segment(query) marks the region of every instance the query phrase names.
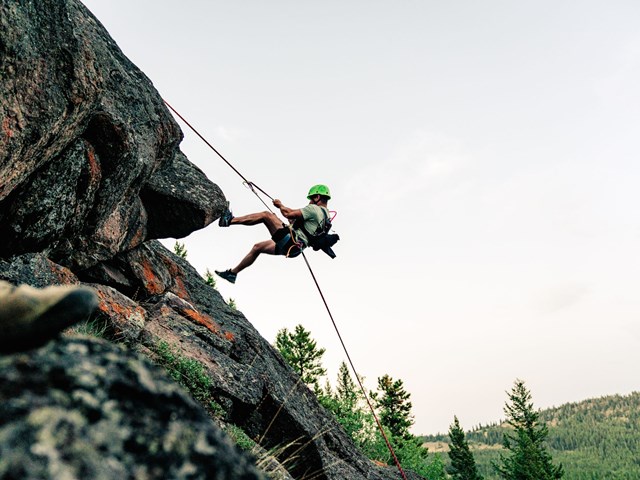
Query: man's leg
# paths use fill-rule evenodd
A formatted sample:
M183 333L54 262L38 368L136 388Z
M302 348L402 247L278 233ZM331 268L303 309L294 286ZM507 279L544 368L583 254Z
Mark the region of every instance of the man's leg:
M265 240L267 241L260 242L254 245L250 251L241 261L236 267L222 272L218 271L214 272L222 278L234 284L235 282L237 274L254 263L258 256L262 253L273 255L275 255L276 243L272 240Z
M260 242L254 245L250 251L241 261L237 266L232 269L231 268L231 272L237 274L254 263L258 256L262 253L273 255L275 255L275 251L276 245L273 240L265 240L267 241Z
M283 226L283 222L278 216L273 213L268 211L255 213L233 218L229 223L231 225L247 225L249 226L263 223L268 229L271 235L277 230Z
M228 208L218 225L225 227L232 225L245 225L250 226L260 224L264 224L267 228L272 236L278 230L284 226L282 221L275 213L268 211L254 213L234 218ZM220 277L232 283L235 283L237 274L254 263L258 256L262 253L275 255L276 244L272 239L255 244L251 250L235 268L223 271L214 271Z

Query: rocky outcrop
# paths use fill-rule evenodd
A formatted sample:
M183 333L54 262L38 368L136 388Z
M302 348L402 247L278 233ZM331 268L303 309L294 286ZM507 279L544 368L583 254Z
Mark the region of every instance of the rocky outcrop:
M287 468L292 478L344 479L396 479L398 473L390 468L378 467L361 455L336 421L319 405L315 396L241 313L229 307L219 293L207 284L188 262L168 251L159 242L151 241L116 257L100 271L102 283L93 283L86 277L84 283L96 289L100 302L94 321L103 326L108 337L155 360L160 344L168 345L178 356L199 361L211 382L210 393L217 404L222 405L221 421L238 426L266 450L277 452L276 456ZM41 254L26 254L0 263L0 277L16 283L41 284L79 282L74 273L55 264ZM300 460L291 463L292 456Z
M29 354L17 354L0 358L2 381L0 395L0 479L88 479L97 480L130 479L231 479L258 480L266 478L251 464L251 459L237 450L196 403L155 366L108 342L87 338L61 340Z
M218 218L226 201L220 189L184 157L178 147L182 134L150 82L121 52L97 20L76 0L0 1L0 246L0 279L42 287L53 284L82 283L96 289L100 302L94 321L104 326L104 335L125 349L101 342L75 339L59 340L42 349L6 357L0 363L0 478L199 478L257 478L251 467L236 471L220 457L233 454L212 421L206 419L203 407L223 424L234 424L288 469L281 478L343 480L399 478L395 469L378 467L361 455L336 421L318 403L314 395L241 313L229 307L187 262L165 249L155 238L184 236ZM127 351L135 351L161 363L161 349L201 366L206 380L206 404L199 407ZM154 440L153 428L167 430Z
M99 23L79 1L45 0L34 2L4 1L0 2L0 189L0 255L5 257L21 253L46 251L51 259L71 268L87 268L137 246L150 238L180 237L205 226L220 214L224 201L221 191L180 153L181 132L152 84L121 52Z

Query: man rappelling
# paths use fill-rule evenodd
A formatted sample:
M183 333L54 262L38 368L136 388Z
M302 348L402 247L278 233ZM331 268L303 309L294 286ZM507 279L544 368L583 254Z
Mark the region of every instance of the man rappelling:
M264 224L271 235L271 239L256 243L249 252L236 267L223 271L215 271L217 275L231 283L235 283L238 273L253 264L259 255L263 253L271 255L282 255L288 258L293 258L299 255L307 246L312 246L314 250L322 250L334 259L335 255L331 248L339 239L338 235L329 233L331 226L330 213L327 206L328 202L331 198L330 189L325 185L319 184L310 188L307 197L309 204L300 209L294 209L284 206L281 201L277 199L273 200L273 205L278 208L284 217L292 223L286 226L275 213L267 211L234 217L228 206L219 221L219 226L226 227L233 225L250 225Z

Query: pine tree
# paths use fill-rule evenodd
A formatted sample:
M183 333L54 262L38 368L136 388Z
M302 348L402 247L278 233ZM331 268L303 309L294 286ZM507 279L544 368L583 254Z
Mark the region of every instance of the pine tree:
M321 404L334 415L337 421L341 424L345 431L363 453L371 458L379 459L379 452L388 453L384 440L379 435L374 417L367 407L363 394L359 390L350 375L346 364L342 361L337 377L337 385L334 390L328 380L323 390L318 397Z
M178 256L184 259L188 258L187 257L187 252L185 244L180 242L176 241L174 245L174 253Z
M350 374L346 363L342 362L339 367L335 392L333 396L334 400L334 407L332 411L345 430L358 445L367 434L366 429L367 424L373 422L367 422L369 414L363 408L362 404L364 400Z
M352 411L356 409L359 398L359 394L355 384L350 374L346 364L343 360L339 367L336 389L336 396L345 409Z
M448 454L451 461L451 465L447 470L454 480L481 480L484 478L478 473L474 458L470 450L467 442L465 438L465 434L460 426L458 418L454 415L454 423L450 426L449 435L451 441Z
M216 282L215 278L208 268L207 270L206 268L204 279L205 277L205 282L210 286L215 289L216 287Z
M383 377L378 378L378 389L381 395L375 392L371 395L377 406L380 412L380 421L383 426L387 427L393 436L399 439L411 440L413 436L409 431L409 427L414 424L412 414L411 416L412 403L409 401L410 395L404 388L402 380L398 380L394 381L390 376L385 374Z
M396 456L403 468L414 471L423 477L432 480L444 480L446 476L444 461L437 453L430 461L428 451L423 445L422 439L411 434L409 428L413 423L413 417L411 413L412 405L410 401L410 395L404 388L402 380L394 380L388 375L378 378L378 392L371 392L371 397L379 414L379 419L389 441L392 445ZM372 422L369 426L369 435L360 446L369 458L387 463L394 462L384 440L376 425L372 415L370 415Z
M495 470L504 480L556 480L561 478L564 474L562 465L554 466L550 455L545 444L548 431L546 424L539 419L539 412L534 410L530 392L524 385L524 381L517 379L512 390L508 395L510 402L506 403L504 410L507 417L507 424L513 428L513 433L504 434L503 447L511 453L506 456L501 453L499 462L492 464Z
M276 349L280 352L289 365L301 376L303 382L311 388L317 393L321 391L319 384L320 378L326 374L326 369L322 368L321 359L326 349L317 347L317 342L311 338L310 332L304 329L303 325L297 325L292 333L285 328L281 329L277 334L275 344Z

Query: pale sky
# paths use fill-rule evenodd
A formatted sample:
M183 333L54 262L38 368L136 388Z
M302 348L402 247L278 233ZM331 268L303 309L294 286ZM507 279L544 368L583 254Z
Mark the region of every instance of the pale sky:
M335 260L310 250L308 255L358 370L370 389L384 373L403 380L412 400L416 434L445 432L456 414L465 429L499 420L507 394L516 378L524 379L539 409L608 394L626 394L639 389L637 369L640 362L640 263L638 253L640 188L640 1L498 1L372 0L310 1L84 0L102 22L126 55L151 79L160 93L247 177L289 207L303 207L308 187L319 182L331 186L336 231L342 236ZM324 362L332 382L344 354L303 260L264 256L232 285L220 279L217 286L225 298L231 297L253 325L272 343L278 329L302 323L326 351ZM185 238L189 261L200 271L233 267L255 242L269 238L264 227L220 228L214 224ZM239 178L181 123L185 136L182 151L223 189L237 215L265 209Z

